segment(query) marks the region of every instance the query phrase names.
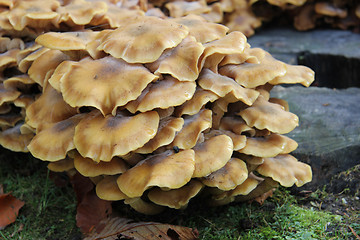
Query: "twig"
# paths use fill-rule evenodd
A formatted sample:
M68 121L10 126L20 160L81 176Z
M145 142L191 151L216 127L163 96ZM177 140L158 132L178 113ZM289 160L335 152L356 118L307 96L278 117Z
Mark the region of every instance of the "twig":
M359 240L360 240L360 237L359 236L351 226L348 226L355 237Z

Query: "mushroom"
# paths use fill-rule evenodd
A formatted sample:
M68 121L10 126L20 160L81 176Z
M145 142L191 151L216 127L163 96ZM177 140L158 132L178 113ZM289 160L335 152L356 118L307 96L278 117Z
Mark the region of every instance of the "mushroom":
M47 167L48 167L48 169L54 172L66 172L72 169L74 169L74 160L72 158L68 157L65 157L67 158L54 162L50 162Z
M105 176L101 181L96 184L96 193L98 197L104 200L112 201L116 201L123 200L128 198L119 188L117 184L117 181L118 175L114 175L112 176Z
M177 189L189 182L194 172L195 166L195 155L193 150L189 149L174 153L170 150L163 152L163 153L151 156L142 161L119 176L117 183L121 191L131 198L140 197L144 192L146 190L152 187L156 186L169 189Z

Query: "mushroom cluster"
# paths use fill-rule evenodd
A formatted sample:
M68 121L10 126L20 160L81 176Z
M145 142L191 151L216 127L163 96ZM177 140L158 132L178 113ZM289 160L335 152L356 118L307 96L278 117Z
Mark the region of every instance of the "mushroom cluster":
M297 146L295 141L283 135L293 130L298 124L298 117L290 112L284 100L269 97L273 85L299 83L307 87L314 79L313 71L305 67L286 64L275 59L264 50L250 47L244 34L236 31L228 33L229 29L222 25L208 22L195 15L173 18L162 18L140 14L133 15L134 11L123 8L126 18L121 17L115 29L84 29L62 32L47 32L28 42L15 38L5 39L1 56L2 88L0 94L3 124L0 136L0 145L15 151L28 151L37 158L49 162L49 169L55 171L76 171L92 180L96 185L96 194L103 199L113 201L123 200L137 211L146 214L156 214L167 208L185 208L191 198L201 195L212 205L222 205L234 201L243 201L259 196L280 184L287 187L294 185L300 186L312 180L311 168L290 155ZM49 28L48 23L31 23L21 20L27 26ZM75 17L69 17L65 23L69 26L75 22ZM67 16L75 16L69 9L62 13Z

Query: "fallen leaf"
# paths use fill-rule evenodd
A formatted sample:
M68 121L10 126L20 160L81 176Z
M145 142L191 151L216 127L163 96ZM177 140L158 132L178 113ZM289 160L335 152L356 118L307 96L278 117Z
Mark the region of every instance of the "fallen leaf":
M18 215L18 213L20 209L24 204L24 202L17 199L9 193L5 194L0 194L0 230L5 228L8 225L14 222L15 222L16 219Z
M198 239L198 233L196 229L194 230L190 228L172 225L153 222L134 222L130 219L117 217L113 217L104 221L105 228L99 233L93 232L89 235L83 240L114 240L118 239L145 240L154 240L158 239L165 240L189 240Z
M100 199L96 194L95 190L95 186L89 178L84 177L78 173L71 178L71 182L74 188L77 198L77 210L76 219L77 225L83 233L88 233L95 229L99 233L104 227L102 220L107 219L112 211L111 202Z
M272 197L273 195L273 191L274 193L275 189L272 189L255 198L254 201L258 202L261 206L263 204L265 200L269 197Z

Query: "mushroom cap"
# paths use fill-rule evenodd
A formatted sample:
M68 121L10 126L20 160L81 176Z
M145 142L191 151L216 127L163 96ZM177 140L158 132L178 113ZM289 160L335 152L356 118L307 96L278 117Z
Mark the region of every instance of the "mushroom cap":
M263 137L248 137L246 141L246 146L238 151L242 153L259 157L274 157L280 154L284 154L289 153L293 151L297 148L298 144L293 140L289 137L277 134L273 134Z
M260 93L255 90L246 88L241 86L231 78L215 73L208 69L204 69L199 76L198 83L203 89L211 91L221 97L225 97L227 94L231 94L238 100L243 102L248 105L252 105L258 97Z
M160 188L154 188L150 190L147 196L148 196L149 200L153 202L158 205L165 206L172 208L179 209L187 206L191 198L195 197L202 189L204 185L199 181L192 179L191 181L184 186L180 188L176 189L172 189L167 191L165 191Z
M173 21L179 24L187 26L189 30L189 35L195 37L197 41L201 43L205 43L213 41L221 38L225 36L228 31L227 27L223 25L210 22L206 21L203 17L196 15L192 14L186 15L188 16L178 18L170 19L169 20L169 21Z
M289 4L297 6L301 6L301 5L305 4L306 0L268 0L266 1L272 5L279 6L279 7L283 7Z
M176 111L176 115L178 116L185 115L194 115L198 113L208 102L213 102L219 98L219 96L211 91L206 90L199 87L198 86L194 94L191 99L182 104L181 106L177 107Z
M300 162L294 157L288 154L284 154L271 158L264 158L264 163L259 166L256 170L258 173L264 176L270 177L274 180L278 182L283 186L290 187L294 184L299 187L311 181L312 177L312 172L310 166L304 163Z
M5 88L4 83L0 83L0 105L1 105L7 102L12 102L18 98L21 94L22 93L14 89Z
M0 112L1 116L3 114L9 113L12 109L11 105L7 103L4 103L0 105Z
M220 122L219 130L226 130L231 131L239 135L241 134L245 134L250 136L254 136L256 131L255 129L248 126L242 118L235 116L226 116L228 117L223 117Z
M247 136L243 135L237 134L231 131L225 130L216 130L212 129L207 133L205 135L205 139L208 139L215 136L222 135L226 135L230 137L233 143L233 150L236 151L237 151L245 147L247 138L245 137Z
M299 83L306 87L309 87L314 80L314 71L307 67L298 65L292 65L286 64L286 74L282 76L276 77L272 80L268 82L273 85L286 84L294 84Z
M245 7L243 8L239 8L234 11L227 16L227 20L226 25L230 30L231 31L238 31L243 33L248 37L254 34L254 29L260 27L262 23L262 22L259 17L255 16L250 7Z
M222 61L225 56L229 54L233 54L242 53L246 46L246 39L245 35L240 32L232 32L217 40L204 44L205 49L199 60L199 69L205 68L209 68L215 72L217 72L218 65Z
M94 1L76 0L72 0L71 3L64 6L57 7L57 12L59 13L60 17L57 24L64 22L68 25L72 26L73 25L85 25L90 24L92 19L97 15L101 15L107 12L107 4L102 1Z
M249 107L237 114L244 119L248 126L252 127L256 127L258 129L267 129L272 132L275 133L285 134L293 130L298 124L299 119L295 114L285 111L282 106L275 103L271 103L267 101L261 96L259 96L252 106Z
M348 15L346 10L338 7L334 4L330 2L319 2L315 3L315 12L322 15L333 17L346 18L347 16Z
M106 162L100 162L98 163L89 158L85 158L81 156L81 155L77 153L74 157L74 165L77 171L82 175L86 177L94 177L102 175L114 175L119 174L125 172L128 168L127 164L120 158L119 157L115 157L110 160L112 161Z
M231 158L226 164L225 166L205 177L201 179L202 183L207 186L212 187L216 187L222 190L226 191L231 190L235 188L239 185L243 183L248 177L248 172L247 167L245 162L240 159L236 158Z
M48 82L53 88L59 92L61 92L61 85L60 83L61 79L65 77L70 71L72 64L76 63L73 61L66 60L62 62L57 66L52 74L48 80Z
M205 109L203 110L202 110L198 113L194 115L184 117L184 124L182 130L178 132L172 144L170 145L178 147L180 149L189 149L195 146L200 136L201 132L209 128L211 128L212 118L212 114L211 110Z
M200 15L205 18L207 21L217 23L221 23L224 19L224 10L223 12L222 7L220 3L221 2L217 2L210 5L211 10L209 11L211 12L203 13Z
M42 47L39 45L35 44L35 45L29 47L19 52L19 53L17 56L18 68L21 72L26 73L34 61L36 59L42 55L43 54L50 50L50 49Z
M33 156L42 160L49 161L57 161L61 159L64 159L69 151L75 148L73 140L76 126L87 114L77 114L77 115L61 121L55 123L51 123L47 125L37 133L28 146L29 150Z
M48 32L41 35L36 38L35 42L43 46L51 49L64 51L77 50L86 50L86 46L89 42L94 40L98 36L99 32L91 31L77 31L73 32Z
M53 88L48 83L43 90L43 94L30 105L26 110L27 122L31 127L38 128L42 124L59 122L60 121L68 118L76 114L77 114L77 109L73 108L66 103L63 99L62 95Z
M97 111L91 112L90 116L81 120L75 129L74 142L76 148L83 157L90 158L97 162L102 161L110 161L115 156L125 155L141 147L156 135L157 130L159 123L159 117L156 111L152 111L138 114L134 116L123 116L120 114L115 115L117 116L108 115L104 117Z
M73 63L68 73L63 76L60 80L61 91L66 102L71 106L75 107L88 106L92 106L100 110L104 116L111 113L115 116L117 106L122 106L132 100L136 99L150 82L154 81L158 77L151 73L143 66L139 64L129 64L120 59L116 59L110 56L96 60L86 58L77 63Z
M157 205L151 202L148 202L143 200L139 197L135 197L137 198L128 198L124 200L124 203L129 205L135 210L140 213L147 215L156 215L162 212L165 208L162 206Z
M117 180L118 176L116 175L114 176L105 176L101 181L96 184L96 193L99 198L104 200L111 201L116 201L123 200L128 198L119 188L117 184Z
M236 82L243 86L247 88L253 88L258 86L263 85L272 80L276 77L282 76L286 74L286 65L282 62L275 59L268 53L264 51L266 56L258 63L250 63L246 62L242 64L238 65L231 65L233 64L226 65L220 68L219 71L220 74L235 79Z
M137 17L136 22L132 22L118 28L107 35L104 39L102 43L98 46L98 50L102 50L116 58L120 58L130 63L147 63L156 61L165 49L176 47L188 34L188 31L186 26L167 21L154 17L147 16Z
M196 82L185 82L179 81L174 78L168 75L165 79L154 82L149 84L137 99L130 102L124 107L132 113L138 112L136 111L145 112L157 108L166 109L173 106L177 106L182 104L187 100L191 99L196 89ZM166 101L163 100L166 99Z
M171 117L167 117L165 118L160 120L160 121L157 133L153 139L152 139L148 142L142 147L134 151L137 153L145 154L154 152L157 149L162 146L164 146L170 144L174 139L176 135L176 132L180 131L184 123L184 119L180 118Z
M209 12L211 8L208 6L205 0L201 0L192 2L188 2L183 0L178 0L180 1L174 1L166 3L165 6L168 9L170 18L171 17L176 18L190 14L194 14L199 15L199 14Z
M27 146L33 137L34 135L33 133L23 134L21 134L20 129L20 128L22 124L19 124L14 127L10 128L9 128L1 132L0 133L0 145L10 150L17 152L28 152Z
M74 169L74 160L72 158L68 157L65 157L67 158L54 162L50 162L47 167L48 167L48 169L54 172L63 172L68 171L72 169Z
M154 62L146 65L155 75L165 74L169 74L180 81L194 81L197 79L199 72L198 65L198 61L204 49L203 45L201 43L197 42L195 38L191 36L188 36L178 45L174 48L165 50L161 56Z
M117 178L117 183L121 191L131 198L135 197L139 197L149 188L155 186L171 189L177 189L189 182L193 174L195 167L195 155L193 150L190 149L184 150L174 154L173 151L169 150L159 154L151 156L142 161L121 175Z
M3 131L4 130L10 127L14 127L18 122L23 120L23 116L19 113L15 113L14 111L11 111L5 114L0 115L0 127Z
M17 90L23 93L25 92L29 92L31 85L35 84L35 81L28 76L27 74L22 74L24 75L17 75L7 79L3 81L3 85L5 89L10 90ZM1 93L1 98L3 95L3 93Z
M19 49L13 49L0 54L0 72L4 71L3 70L12 66L15 66L17 62L17 60L16 56L19 51Z
M271 103L275 103L278 104L283 107L285 111L289 111L289 105L287 101L283 99L275 98L269 98L269 100L267 100Z
M35 59L28 70L28 74L30 77L32 79L41 86L45 86L46 76L48 72L55 70L56 67L62 62L69 59L67 55L62 52L58 50L49 50L44 53Z
M232 140L229 136L225 135L219 135L210 138L204 142L197 144L193 149L195 153L195 169L193 177L204 177L224 167L226 163L230 160L233 152L233 144Z
M45 28L51 26L51 20L57 19L58 15L55 10L60 6L59 2L55 0L44 1L40 0L34 0L30 1L17 1L13 8L10 11L8 15L8 19L11 24L15 30L20 31L26 27L37 28Z

